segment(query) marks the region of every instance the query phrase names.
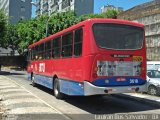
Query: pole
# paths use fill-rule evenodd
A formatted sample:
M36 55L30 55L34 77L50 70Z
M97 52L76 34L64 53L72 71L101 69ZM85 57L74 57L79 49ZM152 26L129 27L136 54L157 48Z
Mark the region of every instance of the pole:
M49 23L48 25L50 19L52 15L50 15L48 19L47 21L46 19L46 38L48 35L48 27ZM49 12L48 13L49 15Z
M46 20L46 38L48 35L48 24L49 20L50 19Z

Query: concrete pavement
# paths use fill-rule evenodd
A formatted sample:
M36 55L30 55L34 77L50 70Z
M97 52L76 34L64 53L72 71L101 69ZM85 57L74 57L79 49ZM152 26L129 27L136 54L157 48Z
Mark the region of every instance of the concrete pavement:
M6 107L5 110L6 111L1 112L1 116L0 118L3 120L22 120L20 119L29 120L54 120L52 119L61 120L68 120L69 118L61 113L61 112L50 106L42 100L40 99L36 96L28 91L27 90L16 83L7 78L7 77L0 75L0 103Z

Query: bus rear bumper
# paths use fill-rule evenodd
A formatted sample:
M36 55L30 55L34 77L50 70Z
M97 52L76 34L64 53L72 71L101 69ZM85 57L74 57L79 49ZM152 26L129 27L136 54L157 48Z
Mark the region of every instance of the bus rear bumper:
M131 86L127 86L111 87L99 87L92 84L86 81L84 81L84 95L87 96L92 95L96 95L111 94L122 93L126 93L141 92L145 92L147 91L147 87L146 84L142 85Z

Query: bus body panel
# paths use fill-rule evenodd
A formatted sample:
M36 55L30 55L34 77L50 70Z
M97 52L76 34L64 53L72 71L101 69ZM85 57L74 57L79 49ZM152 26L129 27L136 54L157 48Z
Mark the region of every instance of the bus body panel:
M115 93L132 92L138 89L141 91L145 91L146 73L146 65L145 38L143 41L143 45L142 49L136 50L112 50L108 49L100 48L95 41L92 29L93 23L109 23L122 24L126 25L126 24L144 28L144 26L140 24L121 20L106 19L108 20L100 19L93 20L88 20L55 34L34 44L29 46L29 49L37 45L50 40L56 37L56 36L60 36L64 34L69 31L71 31L83 26L83 32L82 51L82 55L78 57L73 56L69 58L65 58L45 60L35 60L31 61L30 65L28 65L28 72L29 74L28 79L31 79L33 73L36 79L35 82L51 89L53 89L54 83L54 77L58 77L60 81L60 91L68 95L90 95ZM103 61L107 63L108 62L113 61L117 63L125 61L134 63L133 56L142 58L141 63L142 68L141 70L142 72L140 76L122 76L124 75L116 76L98 76L98 66L99 62ZM112 57L115 55L127 55L130 57ZM108 91L111 90L113 91Z

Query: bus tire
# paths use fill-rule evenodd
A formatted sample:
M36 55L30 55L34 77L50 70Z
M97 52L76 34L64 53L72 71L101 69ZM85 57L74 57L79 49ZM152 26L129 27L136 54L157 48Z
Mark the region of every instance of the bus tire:
M31 77L31 84L34 88L36 85L36 84L34 80L35 80L34 74L32 72Z
M64 96L64 94L60 92L60 88L59 79L57 78L55 78L54 83L54 89L53 87L54 92L54 96L58 99L62 99Z

